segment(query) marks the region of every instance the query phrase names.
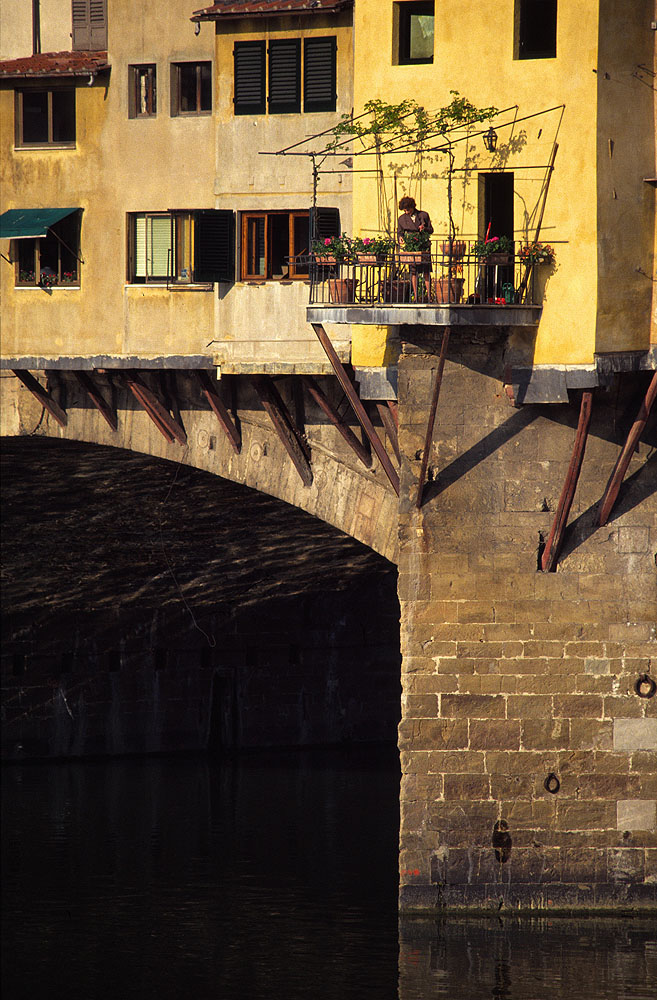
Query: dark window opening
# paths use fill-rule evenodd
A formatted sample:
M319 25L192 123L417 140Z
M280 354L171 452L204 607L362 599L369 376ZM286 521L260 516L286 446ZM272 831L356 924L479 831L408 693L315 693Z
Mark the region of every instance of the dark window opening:
M26 654L14 653L12 657L12 672L13 676L20 676L26 672Z
M129 117L152 117L156 115L157 107L156 65L152 64L129 66L130 89L129 94Z
M434 39L434 3L433 2L406 2L397 4L396 9L398 17L398 63L402 65L429 63L433 63Z
M302 47L300 38L273 40L268 45L263 41L236 42L234 48L234 111L235 115L301 113L309 113L335 110L337 101L336 84L336 38L332 37L306 38Z
M557 0L516 0L516 34L515 57L521 59L556 58L557 10Z
M243 279L272 279L276 280L308 277L308 264L294 259L308 253L309 214L306 210L291 212L247 213L242 214L242 248L241 275Z
M190 62L173 64L172 69L171 94L171 112L173 116L209 114L212 109L212 78L210 62L202 62L196 63Z
M512 240L514 239L514 176L512 172L480 173L479 178L479 230L480 238L505 236Z
M14 259L16 263L15 284L19 286L42 286L47 287L73 285L77 285L79 280L80 232L80 212L75 212L52 225L45 237L14 240Z
M28 89L16 91L16 146L44 145L75 146L76 133L75 89Z

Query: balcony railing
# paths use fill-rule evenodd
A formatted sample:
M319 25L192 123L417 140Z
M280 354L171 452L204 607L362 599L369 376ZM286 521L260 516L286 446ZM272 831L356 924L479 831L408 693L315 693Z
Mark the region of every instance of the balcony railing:
M359 258L343 261L313 256L302 259L308 264L310 277L310 306L350 306L385 307L406 305L417 306L538 306L538 266L519 259L513 254L499 254L483 258L471 254L471 246L460 240L455 253L450 253L444 243L425 253L413 253L397 250L382 258Z

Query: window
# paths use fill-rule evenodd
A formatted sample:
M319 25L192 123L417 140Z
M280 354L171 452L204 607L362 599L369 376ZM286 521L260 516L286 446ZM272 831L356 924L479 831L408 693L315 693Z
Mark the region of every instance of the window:
M395 4L395 19L397 28L398 48L398 64L403 65L429 63L433 63L434 39L434 2L407 2Z
M298 263L291 258L301 255L307 255L309 251L309 211L250 212L242 214L241 239L241 278L246 279L282 279L303 278L308 276L308 263Z
M557 0L516 0L515 21L515 58L523 59L556 58Z
M76 136L76 110L74 89L26 89L16 91L15 98L16 143L17 147L50 145L74 147Z
M134 65L129 67L129 117L155 117L157 108L156 67L153 63L143 65Z
M79 284L80 231L81 211L74 211L49 227L47 235L39 238L14 239L12 243L13 251L12 258L15 262L15 286L39 286L46 287L74 285Z
M72 50L98 51L107 49L107 0L72 0Z
M236 42L234 48L234 111L236 115L301 113L303 88L303 111L307 113L336 110L336 40L334 36L304 38L302 47L300 38L272 40L269 45L264 41Z
M193 212L176 211L152 213L137 213L129 216L128 281L136 283L162 283L183 285L193 282L202 283L234 280L234 214L229 211L200 210Z
M212 83L211 62L189 62L172 64L171 95L171 116L194 115L211 113L212 107Z

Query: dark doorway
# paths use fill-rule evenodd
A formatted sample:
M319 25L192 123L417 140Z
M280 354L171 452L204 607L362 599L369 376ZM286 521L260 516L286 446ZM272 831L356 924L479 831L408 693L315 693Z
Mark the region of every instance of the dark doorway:
M512 172L499 173L480 173L479 178L479 223L480 237L506 236L513 241L514 235L514 176Z

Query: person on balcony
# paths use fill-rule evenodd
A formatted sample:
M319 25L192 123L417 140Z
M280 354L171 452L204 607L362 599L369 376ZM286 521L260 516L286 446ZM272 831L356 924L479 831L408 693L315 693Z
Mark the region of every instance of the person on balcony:
M404 196L399 203L399 207L402 212L398 220L398 229L397 233L400 246L405 247L404 237L407 232L423 232L428 236L434 233L429 214L417 208L415 200L409 196ZM416 303L418 299L418 274L422 274L424 279L426 301L431 301L431 273L432 269L430 253L427 253L427 263L409 264L413 293Z

